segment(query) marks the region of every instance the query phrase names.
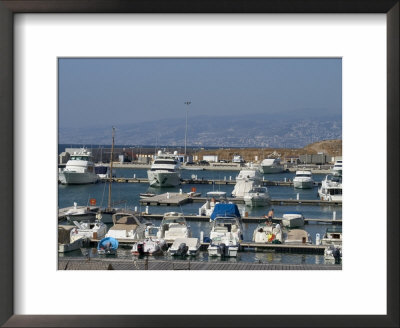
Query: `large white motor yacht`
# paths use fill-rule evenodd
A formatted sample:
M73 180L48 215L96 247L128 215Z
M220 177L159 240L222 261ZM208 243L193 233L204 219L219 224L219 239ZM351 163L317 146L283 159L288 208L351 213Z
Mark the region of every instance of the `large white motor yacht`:
M96 183L99 178L95 172L94 165L91 153L84 148L82 148L79 152L75 152L70 158L66 165L65 169L59 173L59 181L63 184L85 184Z
M262 176L258 169L246 169L240 171L238 176L236 178L236 183L233 191L232 194L233 197L244 197L244 195L250 191L254 186L261 185L262 183Z
M264 159L261 163L260 169L262 173L268 173L266 174L275 173L279 173L284 171L284 167L283 166L280 162L280 159L278 158L266 158L268 159Z
M312 178L312 174L311 171L305 170L299 170L301 171L296 171L296 175L293 180L293 182L294 188L303 189L309 189L313 188L314 184L314 182Z
M338 175L334 175L328 174L323 181L322 180L321 186L318 191L321 200L332 201L342 201L342 177Z
M174 154L164 153L160 150L157 155L151 167L151 169L147 171L148 178L150 186L155 187L174 187L180 184L180 163L177 157L177 152L174 152Z

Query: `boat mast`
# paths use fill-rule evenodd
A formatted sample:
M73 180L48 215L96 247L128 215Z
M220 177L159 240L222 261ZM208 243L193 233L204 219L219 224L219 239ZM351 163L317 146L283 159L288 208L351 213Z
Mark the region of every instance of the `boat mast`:
M111 199L112 181L113 176L112 173L113 164L114 146L114 139L115 127L112 127L112 145L110 161L110 170L109 174L110 174L109 178L109 182L108 199L108 209L111 210Z
M186 116L185 134L185 140L184 151L185 159L184 157L184 162L186 162L186 156L187 140L187 125L188 111L188 107L191 103L191 101L187 101L183 103L187 105Z

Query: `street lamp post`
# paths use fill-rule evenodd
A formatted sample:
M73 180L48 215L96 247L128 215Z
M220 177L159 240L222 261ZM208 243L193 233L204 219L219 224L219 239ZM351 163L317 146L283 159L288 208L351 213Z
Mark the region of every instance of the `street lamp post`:
M186 162L187 148L187 127L188 111L188 107L191 103L191 101L187 101L183 103L186 105L187 105L186 116L185 134L185 138L184 153L185 159L184 157L184 162Z

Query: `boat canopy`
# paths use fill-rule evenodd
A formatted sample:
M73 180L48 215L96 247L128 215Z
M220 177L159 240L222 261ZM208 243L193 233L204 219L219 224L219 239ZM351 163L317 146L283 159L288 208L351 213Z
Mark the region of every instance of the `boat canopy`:
M214 210L211 215L210 218L211 220L215 220L216 217L227 217L232 216L240 218L240 213L238 208L236 204L233 204L217 203L214 208Z

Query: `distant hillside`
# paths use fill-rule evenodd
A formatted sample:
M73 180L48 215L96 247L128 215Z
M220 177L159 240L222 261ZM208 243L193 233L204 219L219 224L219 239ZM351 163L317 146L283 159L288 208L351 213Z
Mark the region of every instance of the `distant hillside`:
M317 115L306 115L294 111L289 113L259 114L246 114L231 116L189 116L188 123L188 146L197 147L252 147L275 148L301 148L316 141L323 140L340 139L342 135L342 127L341 116L322 111ZM171 118L171 119L120 125L116 127L116 142L120 144L141 145L167 145L172 147L184 145L185 125L185 118ZM111 137L111 125L81 128L59 128L59 143L92 144L109 144Z
M201 160L203 155L218 155L218 159L231 161L234 155L241 155L247 162L254 161L257 155L259 161L268 157L278 157L282 159L285 159L307 154L315 154L322 152L327 155L334 156L342 156L342 140L325 140L307 145L303 148L263 148L265 149L255 148L240 149L236 148L211 150L202 150L195 153Z
M336 156L342 156L342 140L323 140L325 141L321 141L310 144L303 148L303 150L309 154L315 154L317 153L322 152L326 154L332 154L332 155L336 154Z

